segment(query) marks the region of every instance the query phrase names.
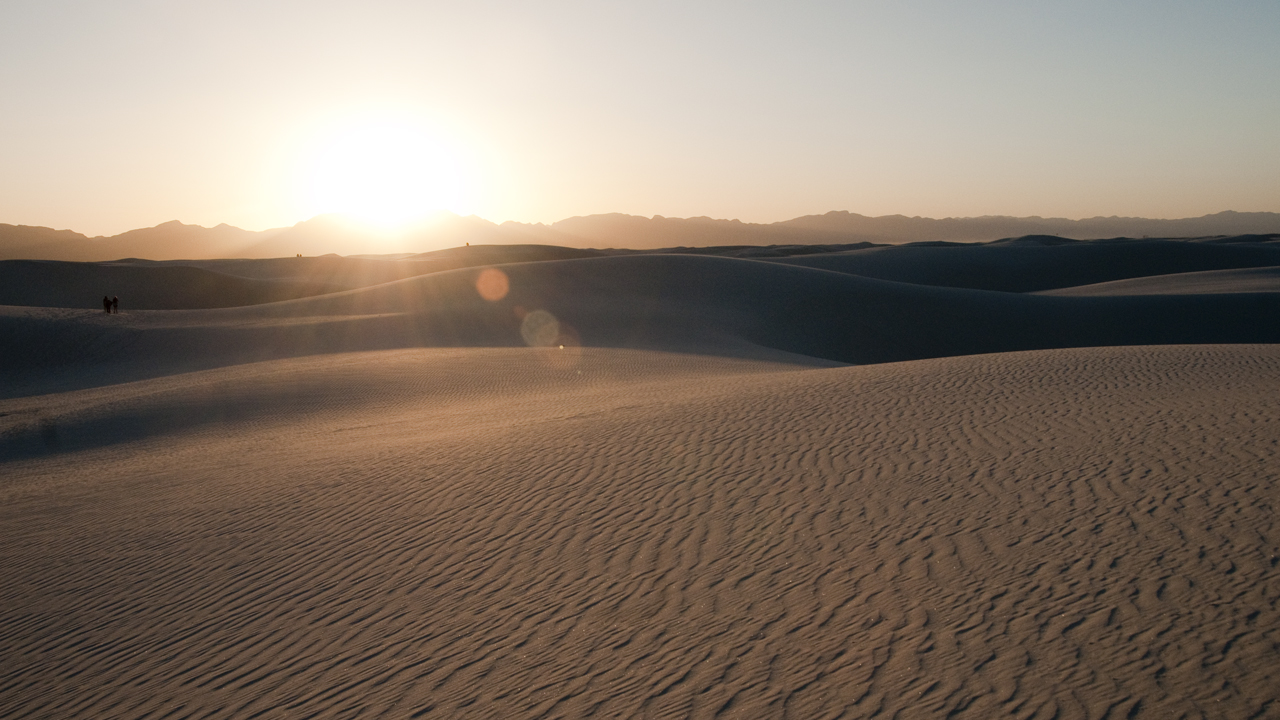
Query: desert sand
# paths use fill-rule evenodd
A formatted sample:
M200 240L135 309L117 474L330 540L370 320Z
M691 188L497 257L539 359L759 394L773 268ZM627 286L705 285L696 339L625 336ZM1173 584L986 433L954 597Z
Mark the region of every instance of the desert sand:
M1158 295L1280 292L1280 266L1191 272L1128 279L1042 291L1046 295L1071 296Z
M1234 265L1178 266L1136 256L1129 277L1091 277L1024 248L998 257L1019 273L1024 292L944 283L904 253L831 254L831 266L698 255L621 255L455 267L376 283L380 270L325 270L352 289L260 304L192 309L102 311L30 306L0 306L0 568L0 716L16 718L461 717L1044 717L1268 717L1280 712L1280 410L1280 299L1265 249ZM855 274L855 261L916 274L915 282ZM986 256L954 265L979 278ZM1068 270L1093 288L1062 289Z

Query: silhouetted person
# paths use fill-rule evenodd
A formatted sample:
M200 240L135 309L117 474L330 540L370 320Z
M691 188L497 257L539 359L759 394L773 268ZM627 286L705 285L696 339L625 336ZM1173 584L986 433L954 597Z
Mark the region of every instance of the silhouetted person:
M111 310L113 314L118 314L118 297L113 295L111 302Z
M111 311L111 300L107 296L103 296L103 302L104 312L109 314Z

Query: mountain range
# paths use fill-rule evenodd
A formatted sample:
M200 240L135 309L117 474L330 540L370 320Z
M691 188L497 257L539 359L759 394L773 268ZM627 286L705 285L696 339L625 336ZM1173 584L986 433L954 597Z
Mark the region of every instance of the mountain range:
M73 231L0 223L0 259L98 261L137 258L153 260L286 257L297 255L406 255L469 244L539 244L578 248L625 248L641 250L686 247L850 244L854 243L899 244L918 242L982 242L1031 235L1048 235L1076 239L1161 237L1166 238L1233 236L1280 232L1280 213L1227 211L1194 218L1156 219L1111 216L1082 219L994 216L938 219L897 215L870 217L841 210L768 224L760 224L703 217L682 218L644 217L615 213L573 217L550 224L507 222L499 224L477 217L443 213L398 235L375 231L339 215L324 215L287 227L254 232L223 224L210 228L173 221L112 236L89 237Z

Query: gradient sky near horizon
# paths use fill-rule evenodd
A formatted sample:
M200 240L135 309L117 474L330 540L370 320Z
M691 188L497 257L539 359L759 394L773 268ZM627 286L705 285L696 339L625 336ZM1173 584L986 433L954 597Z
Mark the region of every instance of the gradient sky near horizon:
M175 219L208 226L224 222L251 230L290 225L322 212L367 212L390 221L441 208L495 220L550 221L590 213L715 217L767 223L831 210L940 217L985 215L1190 217L1224 210L1280 212L1280 2L944 2L547 2L216 2L8 0L0 6L0 222L109 234Z

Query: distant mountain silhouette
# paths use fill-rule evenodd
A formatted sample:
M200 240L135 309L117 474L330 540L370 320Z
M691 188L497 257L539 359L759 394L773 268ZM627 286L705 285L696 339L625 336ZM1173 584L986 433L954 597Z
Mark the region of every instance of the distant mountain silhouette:
M0 224L0 259L30 259L76 261L80 262L140 258L159 260L200 259L237 256L244 249L260 243L283 230L249 231L224 224L211 228L171 221L154 227L133 230L110 237L90 237L67 230L54 231L47 228Z
M360 254L388 254L403 253L416 254L427 251L474 244L514 244L540 241L543 237L532 226L507 223L501 226L475 216L461 217L451 213L440 213L419 225L396 234L378 233L340 215L322 215L264 237L253 245L242 250L242 257L273 257L290 256L299 253L310 256L330 253L343 255Z
M699 217L688 218L642 217L615 213L568 218L552 224L505 222L499 225L475 216L462 217L446 212L406 231L394 234L376 232L341 216L323 215L290 227L253 232L223 224L210 229L174 221L109 237L90 237L67 230L0 224L0 259L99 261L133 258L160 260L228 258L257 258L322 255L415 254L468 244L536 244L580 248L627 248L641 250L684 247L851 244L855 243L900 244L915 242L979 242L1026 236L1053 236L1075 239L1163 237L1168 238L1231 236L1280 232L1280 213L1244 213L1228 211L1194 218L1168 220L1124 217L1100 217L1081 219L994 216L937 219L896 215L876 217L837 211L767 225Z
M937 219L896 215L873 218L837 210L824 215L800 217L777 225L829 232L866 241L892 243L927 241L985 241L1033 235L1055 236L1076 239L1093 239L1123 237L1138 238L1145 237L1180 238L1274 233L1280 231L1280 213L1243 213L1228 211L1192 218L1167 220L1129 217L1096 217L1078 220L1058 218L992 216Z

